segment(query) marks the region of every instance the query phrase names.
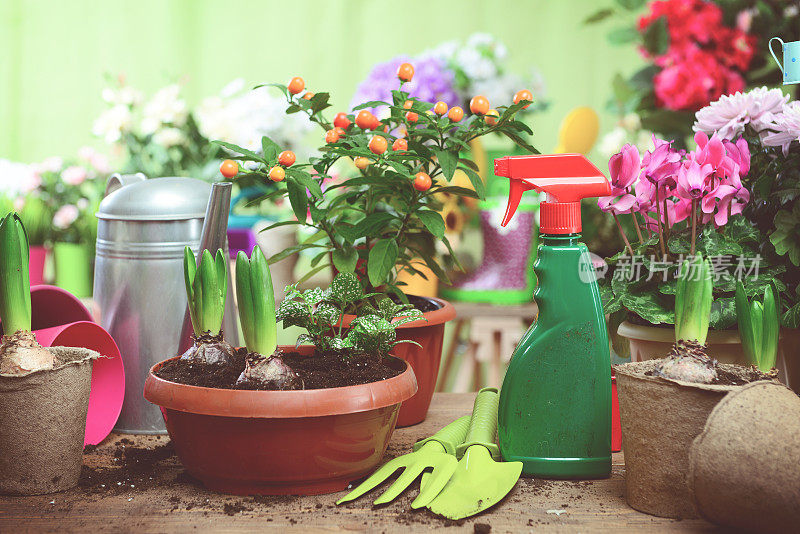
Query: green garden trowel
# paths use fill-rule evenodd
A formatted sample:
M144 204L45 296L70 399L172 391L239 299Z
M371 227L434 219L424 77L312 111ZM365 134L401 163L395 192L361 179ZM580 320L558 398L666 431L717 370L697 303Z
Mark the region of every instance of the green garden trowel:
M420 493L412 503L412 509L427 506L440 492L456 469L458 462L455 455L457 447L464 442L470 423L470 416L464 416L446 426L434 435L416 443L413 452L394 458L381 467L360 485L336 502L337 505L353 500L363 495L384 481L400 468L404 470L394 483L380 496L374 501L375 505L388 503L398 496L424 471L432 468L432 472L422 481Z
M494 462L501 457L498 447L494 442L497 431L497 424L499 397L497 388L484 388L477 395L469 428L465 442L457 447L457 456L462 456L455 471L444 488L428 506L432 512L454 520L461 519L478 513L494 505L504 498L517 482L522 472L522 462Z

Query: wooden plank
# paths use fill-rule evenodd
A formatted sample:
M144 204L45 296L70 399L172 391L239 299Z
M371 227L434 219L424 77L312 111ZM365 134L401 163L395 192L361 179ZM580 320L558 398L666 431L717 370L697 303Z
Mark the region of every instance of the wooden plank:
M236 497L209 492L188 478L175 456L166 453L158 462L141 466L140 476L146 482L137 487L121 484L110 489L88 486L53 495L20 497L0 496L0 532L157 532L220 531L371 532L402 533L437 530L448 526L447 532L473 532L478 524L491 525L491 532L639 531L644 530L701 532L714 530L712 526L701 520L676 521L649 516L632 510L624 503L623 456L615 453L613 474L610 479L594 481L554 481L522 479L507 497L495 507L475 517L458 522L442 519L425 510L410 511L410 503L416 495L417 489L410 489L389 505L375 509L370 503L383 489L374 490L367 497L337 508L333 503L341 494L300 497ZM413 442L434 432L451 420L470 412L475 394L436 393L427 421L415 426L396 430L386 456L393 457L408 452ZM169 442L167 437L113 435L95 450L85 455L86 469L114 467L125 448L156 448Z

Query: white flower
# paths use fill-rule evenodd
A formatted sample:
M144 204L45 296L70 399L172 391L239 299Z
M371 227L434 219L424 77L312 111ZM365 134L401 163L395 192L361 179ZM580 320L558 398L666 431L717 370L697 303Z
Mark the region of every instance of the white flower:
M794 17L800 13L800 7L796 5L791 5L787 7L784 10L783 14L785 18L789 18Z
M114 144L120 140L124 131L130 130L132 119L131 109L127 106L122 104L117 104L103 112L95 121L91 132L96 136L102 137L107 144Z
M87 171L84 167L78 166L70 166L62 171L61 176L62 181L67 184L73 186L77 186L84 182L88 175Z
M109 88L104 88L101 94L103 100L109 104L114 105L119 105L134 106L139 104L143 100L143 96L141 92L129 86L124 86L116 90Z
M303 113L285 115L287 103L277 92L266 87L250 90L246 90L244 80L234 80L223 89L220 95L204 99L195 111L200 131L207 138L213 140L217 139L233 143L248 149L261 152L261 138L265 135L282 147L294 150L299 157L303 157L303 141L314 126Z
M177 128L162 128L153 135L153 142L157 144L168 148L185 143L186 139L182 131Z
M108 174L111 170L108 158L93 148L88 146L82 146L78 152L78 157L82 160L89 163L99 174Z
M782 107L790 98L779 89L769 89L764 87L754 89L747 93L736 92L732 95L724 95L718 100L703 108L696 113L696 121L693 127L694 131L702 131L710 135L716 131L722 139L732 140L743 132L746 125L750 124L757 132L764 130L771 121L771 115L780 111Z
M64 205L56 212L53 218L53 224L60 229L65 229L67 228L76 221L79 215L79 209L74 205Z
M28 193L36 189L41 183L41 177L34 166L26 164L3 159L0 159L0 193L7 192L11 194L20 193Z
M143 111L143 118L141 124L141 132L145 135L153 134L163 125L178 127L184 125L188 115L188 107L185 101L179 97L180 91L180 86L176 84L172 84L157 91L153 96L145 105Z
M622 119L621 123L622 127L629 131L635 131L641 129L641 119L639 115L635 113L627 113Z
M769 129L774 131L766 134L762 139L762 143L767 146L781 146L784 155L788 154L789 145L794 141L800 141L800 101L792 101L784 106L782 113L772 115L773 122L769 125Z
M89 205L89 202L87 198L81 198L76 202L77 208L81 211L83 211L87 209Z
M602 137L598 145L598 150L604 159L608 159L613 155L621 150L621 148L627 141L627 132L622 126L617 126Z

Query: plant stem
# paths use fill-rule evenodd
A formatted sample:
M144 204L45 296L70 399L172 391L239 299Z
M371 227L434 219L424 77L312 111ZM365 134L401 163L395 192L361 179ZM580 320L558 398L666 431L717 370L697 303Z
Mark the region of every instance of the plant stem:
M620 223L616 213L612 211L612 214L614 218L620 233L632 258L634 256L634 252L625 232Z
M697 200L692 198L691 219L692 228L691 233L691 241L690 254L693 255L695 254L696 235L696 220L697 216L696 211Z
M658 187L656 184L656 190L655 195L656 199L655 202L657 209L657 230L659 239L659 243L662 255L662 259L666 257L666 251L664 241L663 231L661 217L661 206L658 195Z
M665 241L668 242L669 238L669 234L670 228L668 211L667 206L668 199L665 198L663 202L664 218L664 230Z
M635 229L640 243L643 243L643 236L635 213L631 213L633 220Z

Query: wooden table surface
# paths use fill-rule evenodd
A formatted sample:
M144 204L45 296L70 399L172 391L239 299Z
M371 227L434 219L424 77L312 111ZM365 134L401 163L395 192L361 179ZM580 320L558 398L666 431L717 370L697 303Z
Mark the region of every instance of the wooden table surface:
M204 489L189 477L171 451L166 436L113 435L84 457L84 479L81 486L63 493L40 496L20 497L0 496L0 532L220 532L273 530L307 532L412 532L437 530L447 527L445 532L486 532L487 524L493 533L504 532L688 531L692 532L715 531L713 526L701 520L674 521L642 514L628 507L624 498L624 462L621 454L615 454L612 478L595 481L557 481L522 479L502 502L477 516L456 522L441 518L426 510L411 511L409 504L418 491L410 489L389 505L375 509L370 502L383 490L375 490L366 497L337 508L333 503L342 493L318 496L240 497L217 494ZM392 457L409 452L412 443L435 432L438 428L471 410L474 393L436 393L426 422L395 431L386 456ZM135 476L116 475L114 466L143 454L147 461L135 464Z

